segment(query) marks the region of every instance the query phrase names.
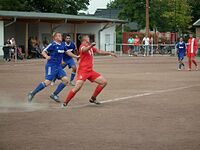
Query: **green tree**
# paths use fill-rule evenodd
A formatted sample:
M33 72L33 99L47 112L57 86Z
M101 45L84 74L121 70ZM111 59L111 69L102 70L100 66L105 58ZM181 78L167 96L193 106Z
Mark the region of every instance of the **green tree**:
M200 20L200 10L199 12L200 5L200 1L198 0L188 0L188 2L192 8L192 14L191 12L192 16L192 21L193 23L197 21L199 18Z
M48 12L60 13L69 14L78 14L78 11L81 10L86 10L88 5L89 5L89 0L75 0L77 1L71 0L32 0L3 0L1 1L0 2L0 10L25 11L29 11Z
M187 0L150 0L150 28L153 29L157 29L160 31L174 31L179 29L183 30L186 30L190 24L191 20L191 8L188 3ZM107 7L116 8L120 8L121 10L119 17L121 19L125 19L129 21L134 21L138 23L141 29L145 27L145 4L146 0L116 0L107 5L109 6Z

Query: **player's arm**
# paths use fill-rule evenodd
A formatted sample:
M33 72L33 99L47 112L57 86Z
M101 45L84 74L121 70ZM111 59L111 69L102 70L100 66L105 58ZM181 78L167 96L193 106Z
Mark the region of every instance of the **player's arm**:
M81 49L82 52L84 52L88 51L97 44L94 42L92 44L86 47L87 46L83 46Z
M198 43L196 39L194 41L194 47L195 53L197 56L198 50Z
M42 56L46 59L48 60L51 59L50 55L49 57L46 51L42 51Z
M118 56L114 53L108 52L101 50L96 50L96 53L102 55L110 55L114 57L116 57Z
M51 44L49 44L42 52L42 56L46 59L48 60L52 58L48 55L49 48L50 49L51 48Z
M78 59L80 56L78 56L74 54L70 51L66 51L66 54L71 57Z

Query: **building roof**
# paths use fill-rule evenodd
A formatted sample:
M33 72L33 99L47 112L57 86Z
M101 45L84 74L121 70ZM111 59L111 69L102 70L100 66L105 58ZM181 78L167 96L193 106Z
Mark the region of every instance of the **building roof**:
M71 15L55 13L48 13L34 12L30 12L12 11L0 11L0 20L10 20L14 18L15 18L18 20L28 21L33 20L38 20L42 22L51 21L56 21L66 22L66 21L70 23L82 23L80 22L96 23L112 22L119 23L126 23L126 21L117 19L103 18L96 17L92 16L85 16Z
M118 18L120 13L120 9L97 9L95 13L94 12L94 16L105 18L119 19Z
M200 19L196 21L193 25L194 26L200 26Z
M100 17L105 18L103 17L108 18L115 19L119 19L120 9L106 8L108 9L97 9L95 13L94 14L95 17ZM127 26L133 31L137 31L139 28L137 22L128 22L127 20L126 25Z

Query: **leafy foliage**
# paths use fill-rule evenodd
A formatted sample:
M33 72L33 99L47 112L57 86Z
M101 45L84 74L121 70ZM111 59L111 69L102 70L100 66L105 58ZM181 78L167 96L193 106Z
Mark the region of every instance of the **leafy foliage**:
M187 30L187 29L191 23L192 18L191 13L191 7L188 2L187 0L150 0L150 28L153 29L157 29L160 31L172 31L183 30L181 31ZM140 26L140 28L144 28L145 26L145 4L146 0L115 0L108 4L109 9L110 8L120 8L121 10L119 17L122 19L124 19L137 22Z
M3 0L1 1L0 2L0 10L25 11L29 11L48 12L60 13L69 14L78 14L78 11L81 10L86 10L88 5L89 5L89 0L75 0L77 1L71 0L32 0Z

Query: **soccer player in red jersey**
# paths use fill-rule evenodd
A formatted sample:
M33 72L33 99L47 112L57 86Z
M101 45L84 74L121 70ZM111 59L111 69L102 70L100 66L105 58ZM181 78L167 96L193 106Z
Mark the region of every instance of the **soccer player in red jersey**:
M100 50L99 50L94 47L96 44L95 42L91 43L89 42L90 40L88 35L86 35L82 37L81 41L82 43L79 48L80 58L79 66L78 68L77 75L77 79L75 87L69 92L67 97L62 106L63 107L67 106L67 105L75 95L81 88L86 80L97 83L98 84L90 100L89 101L90 103L99 104L101 103L97 101L96 98L103 89L107 84L107 80L102 76L98 73L93 70L93 54L96 53L102 55L110 55L114 57L118 57L113 53Z
M195 60L195 56L197 55L198 51L198 43L196 39L194 38L193 37L191 33L190 36L188 40L187 51L188 63L189 67L188 70L191 71L192 66L192 62L195 64L196 68L196 70L198 70L198 66L196 61Z

